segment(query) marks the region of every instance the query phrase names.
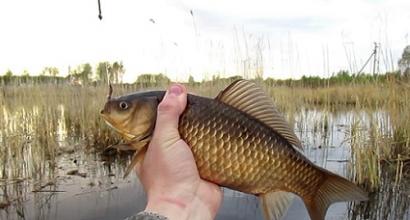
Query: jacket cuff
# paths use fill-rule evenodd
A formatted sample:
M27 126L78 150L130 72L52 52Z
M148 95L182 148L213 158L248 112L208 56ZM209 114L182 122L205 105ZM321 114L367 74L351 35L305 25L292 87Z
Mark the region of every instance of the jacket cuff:
M158 213L148 212L142 211L135 215L127 218L124 220L168 220L168 218L164 216L157 214Z

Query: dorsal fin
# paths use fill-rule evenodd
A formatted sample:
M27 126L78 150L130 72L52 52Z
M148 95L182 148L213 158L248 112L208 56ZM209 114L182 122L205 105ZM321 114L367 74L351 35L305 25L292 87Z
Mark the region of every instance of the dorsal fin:
M300 149L302 149L302 145L298 138L285 119L277 110L270 97L267 96L263 90L254 83L247 80L241 79L230 84L226 89L219 93L216 99L237 109L255 118L270 127L283 137L291 144Z

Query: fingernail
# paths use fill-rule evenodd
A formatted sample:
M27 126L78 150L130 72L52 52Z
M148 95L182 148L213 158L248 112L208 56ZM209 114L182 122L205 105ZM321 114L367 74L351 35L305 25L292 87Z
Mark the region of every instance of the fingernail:
M180 86L176 85L172 85L169 89L169 93L172 94L177 95L177 96L181 94L182 92L182 88Z

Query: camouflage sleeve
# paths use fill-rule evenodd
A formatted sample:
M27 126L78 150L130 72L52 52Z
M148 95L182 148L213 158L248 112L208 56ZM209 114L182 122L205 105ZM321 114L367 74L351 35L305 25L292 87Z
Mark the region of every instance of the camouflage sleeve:
M146 212L144 211L132 216L125 219L126 220L168 220L168 218L164 216L162 216L158 214L150 212Z

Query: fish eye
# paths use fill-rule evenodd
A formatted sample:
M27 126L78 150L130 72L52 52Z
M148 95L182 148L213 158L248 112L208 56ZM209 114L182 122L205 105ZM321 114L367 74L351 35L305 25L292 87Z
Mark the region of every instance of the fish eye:
M123 101L119 103L119 107L123 110L129 109L127 108L129 107L128 104L126 102Z

